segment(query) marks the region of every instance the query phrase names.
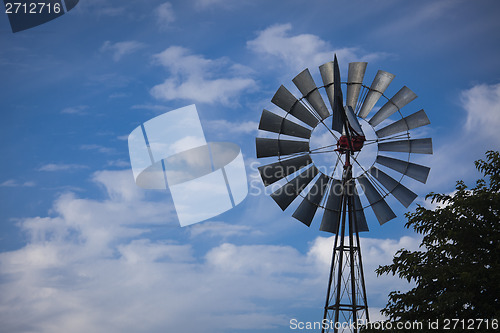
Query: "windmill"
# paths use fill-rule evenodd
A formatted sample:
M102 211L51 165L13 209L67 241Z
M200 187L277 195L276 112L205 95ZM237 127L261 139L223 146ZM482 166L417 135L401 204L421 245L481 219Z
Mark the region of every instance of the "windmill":
M367 66L367 62L354 62L349 64L347 82L341 82L338 63L335 55L334 60L318 67L324 85L318 87L307 68L292 80L302 95L299 99L282 85L270 101L284 111L284 117L264 109L260 120L259 129L269 137L256 137L257 158L278 158L275 162L258 167L264 186L278 187L270 195L284 212L295 201L300 202L291 216L310 227L318 209L324 210L319 230L335 234L330 272L323 317L322 332L357 332L357 327L346 324L357 323L359 319L369 321L368 307L360 246L359 232L369 231L364 210L370 207L381 225L396 217L388 201L394 198L407 208L418 195L401 183L406 176L425 184L430 168L410 162L412 154L432 154L432 142L430 138L412 139L409 131L430 123L423 109L403 118L401 109L418 96L404 85L391 99L383 94L395 76L379 69L369 88L362 83ZM333 143L313 146L311 137L322 128ZM330 155L332 159L326 169L319 166L315 156ZM385 102L372 116L368 117L381 98ZM374 156L372 160L360 154L366 150L371 150ZM346 99L344 104L342 85L346 86ZM325 99L329 101L330 109L326 106Z

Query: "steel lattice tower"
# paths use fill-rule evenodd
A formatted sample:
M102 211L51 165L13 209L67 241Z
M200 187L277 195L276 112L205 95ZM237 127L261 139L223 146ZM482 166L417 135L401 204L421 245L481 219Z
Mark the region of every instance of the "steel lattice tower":
M355 211L356 211L354 196L355 187L352 177L352 167L349 162L349 152L347 152L343 186L344 192L342 196L342 214L338 215L340 219L333 246L332 258L323 319L323 324L328 322L327 327L323 327L322 332L357 332L356 326L360 320L364 322L369 321L368 305L367 300L358 228ZM346 231L348 237L346 241Z

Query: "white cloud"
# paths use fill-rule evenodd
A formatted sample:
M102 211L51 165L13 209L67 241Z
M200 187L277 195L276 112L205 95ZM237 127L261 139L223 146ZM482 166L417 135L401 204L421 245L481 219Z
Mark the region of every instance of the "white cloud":
M88 168L88 166L76 164L57 164L49 163L51 164L46 164L37 169L39 171L46 171L50 172L61 171L72 170L83 169Z
M146 46L143 43L135 41L128 41L113 43L109 41L105 41L101 47L101 52L111 52L114 61L118 61L124 56L133 53Z
M292 274L303 274L303 268L305 257L294 248L290 246L266 245L243 245L239 246L229 243L225 243L211 250L206 254L207 264L229 274L236 274L240 276L262 275L263 276L289 273Z
M255 82L251 79L243 79L233 78L233 79L197 80L193 79L182 83L175 79L168 79L163 83L152 88L151 93L156 98L167 100L173 100L178 99L191 100L204 103L214 103L218 102L225 105L230 104L232 98L239 95L242 91L253 86Z
M448 136L444 138L437 138L433 141L434 149L434 154L421 159L423 164L431 166L428 183L442 192L443 186L447 186L446 190L451 191L456 181L461 180L470 181L479 176L474 170L473 160L484 159L484 153L488 150L500 150L500 137L497 132L500 127L500 84L489 85L479 84L460 93L460 100L466 114L466 121ZM427 187L427 191L433 190Z
M19 183L19 182L13 179L9 179L5 181L1 183L0 182L0 187L31 187L35 186L35 183L32 181L27 181L23 183Z
M151 89L152 96L158 99L169 101L179 99L207 103L219 103L227 105L235 102L241 93L245 91L255 89L256 85L254 80L245 76L247 75L239 76L241 70L230 77L221 74L228 67L234 70L235 66L230 66L227 59L220 58L215 60L207 59L200 55L192 55L188 49L177 46L172 46L160 53L155 55L154 58L158 63L166 68L172 74L163 83L155 86Z
M75 332L134 332L195 331L202 326L204 332L228 331L232 329L271 328L284 321L283 315L268 313L266 304L256 305L255 299L274 300L288 293L290 285L282 285L278 272L302 270L299 266L286 262L287 257L297 260L297 251L289 247L274 246L242 247L227 243L213 248L201 258L194 258L191 244L179 244L175 240L154 241L141 237L145 229L131 226L172 221L171 209L164 203L151 203L144 200L143 193L137 189L129 172L102 171L95 174L94 181L102 185L109 194L109 198L102 201L76 198L72 193L57 198L52 210L54 217L40 217L24 219L20 224L30 238L29 244L19 250L0 254L1 282L0 318L4 329L10 332L33 330L40 332L66 331ZM198 308L196 316L192 316L193 307ZM231 264L226 263L223 258L229 258ZM266 280L267 274L276 275ZM267 272L270 266L274 272Z
M106 0L88 0L84 1L81 1L78 6L77 9L72 12L74 15L80 13L86 15L105 16L109 16L113 17L117 16L121 16L127 13L127 8L124 6L119 6L115 3L111 3ZM121 1L120 4L124 4Z
M101 153L104 153L108 154L114 152L114 150L113 148L105 147L100 145L94 144L83 144L85 145L80 145L80 149L83 150L95 150Z
M205 138L203 137L194 136L186 135L186 136L176 141L169 145L168 150L172 151L174 155L175 154L183 152L192 148L193 147L197 147L202 146L206 144ZM188 156L195 159L190 162L195 162L195 160L199 163L203 163L203 156L192 156ZM167 148L156 149L159 151L167 151ZM152 143L152 150L154 147Z
M119 245L118 248L122 256L122 258L125 262L133 264L142 263L153 263L162 260L168 260L174 262L194 262L192 250L190 245L181 245L158 242L154 243L147 239L140 239L138 240L134 240L125 245Z
M372 61L388 55L383 53L373 53L361 55L363 52L358 48L335 48L327 42L315 35L311 34L307 34L291 35L292 25L288 23L271 26L259 32L257 37L253 40L247 42L247 47L256 53L271 58L278 66L282 61L292 70L298 73L305 68L314 68L322 64L333 60L333 54L336 53L340 64L346 64L353 61Z
M223 131L224 133L243 134L256 134L258 130L258 126L259 126L258 122L253 121L235 122L231 122L224 119L220 119L216 120L206 121L206 126L210 129L214 131Z
M204 8L212 6L222 5L227 2L223 0L196 0L196 3L199 7Z
M173 108L162 105L143 104L139 104L141 105L133 105L132 104L131 109L143 109L161 112L165 112L173 110L171 109Z
M81 105L77 106L69 107L63 109L61 112L63 114L69 114L84 115L86 114L85 110L89 108L88 107L87 105Z
M108 166L122 168L130 168L131 166L130 161L126 160L109 160L111 161L107 161L106 165ZM123 139L126 140L126 139L127 138Z
M218 10L223 9L228 10L232 10L236 8L240 8L243 5L253 4L251 0L225 1L227 0L195 0L195 8L201 10L211 10L209 9Z
M465 128L470 136L478 136L479 138L488 140L493 146L500 146L500 137L499 133L500 125L500 84L493 85L479 84L461 93L461 100L467 113L467 119L465 124Z
M214 60L206 59L200 55L194 55L186 48L178 46L172 46L158 54L154 55L154 59L161 65L170 71L173 75L184 75L188 76L192 75L197 76L202 76L205 71L208 71L215 62Z
M304 254L292 246L259 244L238 245L228 241L203 249L198 247L216 234L228 238L254 232L250 226L232 226L222 222L195 225L190 231L190 238L197 241L192 244L184 242L177 236L186 229L178 229L171 205L165 202L146 199L146 192L135 186L130 170L96 172L91 179L106 191L107 196L100 200L81 198L72 193L66 193L55 200L49 216L22 219L18 223L28 237L28 243L22 249L0 253L0 318L4 331L13 332L37 331L42 333L58 331L71 332L156 332L175 331L184 332L199 331L202 326L204 333L219 332L232 332L238 329L257 331L261 329L288 329L288 322L298 310L311 309L320 317L328 271L332 238L317 237ZM370 299L376 307L381 306L378 294L385 295L399 284L385 278L372 282L371 268L388 260L399 247L412 248L417 240L405 236L400 241L369 239L363 239L365 266ZM146 233L151 226L165 224L175 227L161 240L148 238ZM198 309L193 317L193 308Z
M17 182L13 179L8 179L10 180L7 180L0 184L0 186L5 187L14 187L19 186Z
M169 2L165 2L157 7L155 12L157 17L157 22L160 28L164 29L170 25L171 23L175 21L175 14L171 3Z
M204 236L205 235L211 237L220 237L225 239L230 237L241 236L257 235L262 234L262 232L255 230L249 226L245 225L234 225L223 222L211 221L207 222L194 225L189 230L192 237Z
M127 141L129 136L130 135L119 135L121 136L117 136L116 139L122 141Z

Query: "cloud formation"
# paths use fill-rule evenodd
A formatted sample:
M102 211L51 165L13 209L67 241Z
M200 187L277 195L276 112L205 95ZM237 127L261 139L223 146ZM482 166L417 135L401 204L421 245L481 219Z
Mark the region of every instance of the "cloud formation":
M434 155L422 157L420 162L432 167L429 175L427 191L434 191L438 188L440 192L453 191L455 181L462 179L475 179L470 175L474 174L473 160L483 159L486 150L500 150L500 137L497 132L500 127L500 84L478 84L459 93L460 104L463 108L461 119L466 119L458 128L445 137L434 138Z
M116 62L126 55L131 54L146 46L142 43L137 41L126 41L113 43L109 41L105 41L99 50L102 52L110 52L112 55L114 61Z
M76 164L66 164L62 163L58 164L51 163L43 165L41 167L36 170L40 171L44 171L51 172L61 171L72 170L83 169L88 168L88 166Z
M500 147L500 135L497 134L500 127L500 84L489 85L485 84L479 84L461 93L460 99L467 114L467 119L465 125L465 129L472 137L476 137L476 140L485 139L491 142L496 147Z
M240 95L244 92L256 88L256 83L253 79L249 78L247 74L242 72L241 66L231 65L227 59L221 58L215 60L206 58L201 55L192 54L188 49L178 46L172 46L158 54L154 55L154 60L168 71L170 75L163 83L155 86L150 91L153 97L162 100L169 101L178 99L210 104L219 103L226 105L235 103ZM233 71L233 75L227 76L225 73Z
M79 198L73 193L63 194L54 201L50 216L21 219L19 223L28 240L26 246L14 251L0 253L0 321L7 332L35 331L45 333L57 331L74 332L159 332L172 331L191 332L203 327L203 332L232 332L239 329L274 329L285 328L296 309L317 309L320 313L331 253L332 238L317 237L305 253L289 245L248 244L239 246L230 240L234 237L252 234L257 238L260 234L247 225L232 226L224 222L211 222L197 225L190 229L189 239L195 239L197 244L219 238L225 240L199 252L192 243L182 241L174 228L171 236L156 240L148 236L149 229L156 225L176 225L174 209L164 200L156 201L146 198L146 193L135 186L130 170L118 171L101 171L94 173L91 180L107 193L102 200ZM368 285L384 295L395 286L394 280L372 281L372 266L390 258L398 247L412 247L417 240L406 237L399 241L368 239L362 239L367 265L365 269ZM196 316L192 316L192 308L197 308Z
M388 55L384 53L375 53L363 54L362 50L354 47L348 48L335 48L328 42L313 34L307 34L291 35L292 25L289 23L285 24L280 24L271 26L259 32L256 38L247 42L247 47L254 52L262 56L272 59L278 63L283 62L292 70L298 73L305 68L311 67L316 67L326 62L333 60L333 54L336 53L340 64L346 64L353 61L373 61Z
M79 147L82 150L94 150L101 153L108 154L113 153L115 150L113 148L105 147L100 145L94 144L84 144Z
M61 110L61 113L64 114L71 114L80 115L84 115L86 114L85 110L89 108L88 107L87 105L78 105L80 106L67 107Z
M226 4L227 4L227 2L223 0L196 0L196 3L197 7L202 8L212 7L219 6Z
M176 19L172 4L169 2L165 2L158 6L155 13L156 14L158 26L162 29L163 29L167 28L170 24L174 22Z
M232 237L236 237L252 235L258 235L262 234L262 232L255 230L251 227L246 225L233 225L228 223L217 221L210 221L203 223L194 225L189 229L192 238L202 236L223 238L224 239Z
M9 179L5 181L1 183L0 182L0 187L31 187L35 186L35 182L31 181L27 181L22 183L20 183L14 179Z
M228 121L224 119L215 120L207 121L206 126L210 129L214 131L219 131L228 132L233 134L237 134L241 135L246 134L257 134L259 124L254 121L232 122Z

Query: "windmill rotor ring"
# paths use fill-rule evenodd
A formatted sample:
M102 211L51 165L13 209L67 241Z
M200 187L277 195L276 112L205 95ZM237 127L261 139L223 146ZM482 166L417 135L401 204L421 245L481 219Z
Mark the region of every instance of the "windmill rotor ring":
M342 83L337 77L338 87L334 84L334 62L329 62L318 67L324 84L317 86L307 68L292 79L302 96L298 98L282 85L270 101L286 113L283 117L264 108L259 125L259 130L275 134L276 138L256 138L257 158L273 157L278 161L258 167L264 184L268 186L281 180L286 183L270 195L284 211L296 200L302 200L292 216L309 226L318 210L324 210L321 230L332 232L328 221L334 219L340 213L338 188L342 187L341 179L335 178L335 169L342 168L342 156L348 154L355 167L362 171L351 178L354 185L361 188L363 197L368 204L363 207L357 191L353 195L361 231L369 231L363 210L370 206L381 225L396 216L385 200L390 194L406 207L418 196L401 183L406 176L425 184L430 168L410 162L411 154L432 154L432 142L430 138L412 140L410 130L430 124L424 109L404 117L401 109L418 96L404 85L392 98L385 97L385 91L394 78L393 74L379 70L369 87L363 83L367 62L354 62L349 64L348 79ZM331 174L322 172L310 155L327 153L335 154L337 158ZM337 143L317 148L311 148L311 136L317 128L325 128ZM366 146L377 144L376 156L370 165L362 165L357 159ZM375 133L375 139L366 140L363 129ZM381 107L369 117L380 100L385 101ZM338 100L338 95L342 96L343 86L347 93L346 99ZM401 119L395 121L389 118L397 113ZM325 122L331 118L333 123L331 127ZM406 158L394 156L407 153ZM392 173L399 174L393 179ZM327 104L323 96L327 96Z

